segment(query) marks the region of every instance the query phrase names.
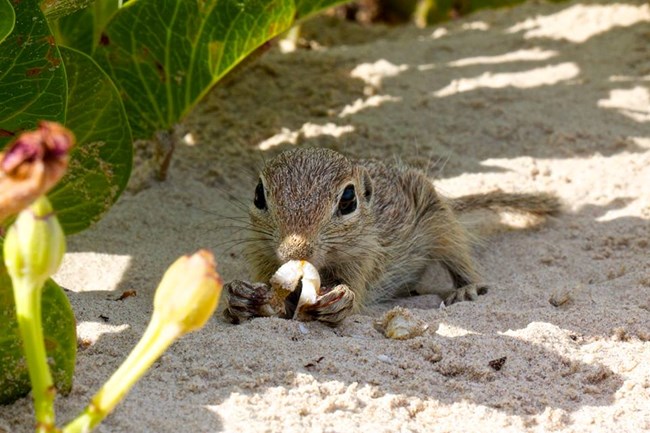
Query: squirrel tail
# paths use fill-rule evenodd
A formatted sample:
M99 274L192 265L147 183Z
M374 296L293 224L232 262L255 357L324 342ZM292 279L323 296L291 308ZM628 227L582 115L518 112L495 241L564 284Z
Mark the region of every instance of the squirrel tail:
M558 197L548 193L508 193L498 190L491 192L461 196L450 200L450 205L459 218L462 224L472 232L480 236L490 235L504 230L523 229L535 227L546 221L547 217L557 216L561 211L562 204Z
M466 195L452 199L451 204L455 212L460 213L469 212L482 209L487 209L499 212L501 211L519 213L525 213L540 216L553 216L559 214L562 206L558 197L548 193L508 193L498 190L486 193Z

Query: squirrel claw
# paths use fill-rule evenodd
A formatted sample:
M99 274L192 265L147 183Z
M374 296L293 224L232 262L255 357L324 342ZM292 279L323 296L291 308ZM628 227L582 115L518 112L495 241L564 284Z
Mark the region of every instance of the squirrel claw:
M273 293L269 285L262 283L253 283L237 280L233 280L224 286L226 297L226 307L223 312L224 317L229 323L237 324L255 317L267 317L276 315L269 303Z
M454 292L445 299L445 305L450 305L457 302L466 301L472 301L477 300L478 296L486 294L488 292L489 286L482 284L469 284L458 288L454 290Z
M317 320L325 323L331 326L336 326L353 312L355 294L347 285L341 285L336 286L326 293L317 297L316 302L310 305L304 305L297 314L300 320Z

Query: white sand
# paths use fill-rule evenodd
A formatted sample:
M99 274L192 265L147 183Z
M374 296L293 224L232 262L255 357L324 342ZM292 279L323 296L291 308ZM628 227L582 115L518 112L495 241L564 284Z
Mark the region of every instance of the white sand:
M294 144L333 147L354 156L399 157L439 177L438 188L452 196L491 190L554 192L566 202L566 212L538 230L505 232L491 236L475 252L486 280L497 286L478 301L438 310L433 294L401 302L431 326L423 336L407 341L390 341L373 329L373 315L356 315L334 330L317 323L304 324L277 319L259 319L235 327L216 317L204 329L176 343L99 428L100 432L537 432L650 431L650 8L645 1L631 0L623 4L577 2L553 5L531 4L504 11L488 11L433 29L375 27L367 31L321 19L307 27L332 44L322 49L283 54L273 50L233 80L212 93L184 125L196 144L178 149L166 183L149 182L144 168L135 174L131 189L96 227L70 239L70 251L56 280L69 289L79 325L79 337L88 347L80 349L74 393L57 401L59 420L71 419L128 353L148 322L154 289L164 269L179 255L206 246L215 250L224 279L248 277L239 242L245 237L238 222L218 215L245 216L261 161ZM0 432L28 432L32 427L31 400L0 408ZM496 372L488 363L506 356L502 369ZM570 299L558 308L549 303L550 297ZM137 296L115 301L126 290L137 290Z

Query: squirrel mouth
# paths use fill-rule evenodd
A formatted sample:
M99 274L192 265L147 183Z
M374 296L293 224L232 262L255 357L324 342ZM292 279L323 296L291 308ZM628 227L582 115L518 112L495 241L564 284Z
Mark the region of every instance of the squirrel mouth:
M287 297L284 301L285 313L285 318L292 318L294 315L297 308L301 293L302 293L302 281L300 281L297 286Z

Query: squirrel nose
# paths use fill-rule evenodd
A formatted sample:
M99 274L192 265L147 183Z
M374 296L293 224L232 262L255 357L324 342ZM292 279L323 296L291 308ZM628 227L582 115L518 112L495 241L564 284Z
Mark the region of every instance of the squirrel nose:
M309 261L313 252L313 245L308 239L301 235L297 234L290 234L281 241L276 252L279 259L282 263L284 263L290 260L304 260Z

